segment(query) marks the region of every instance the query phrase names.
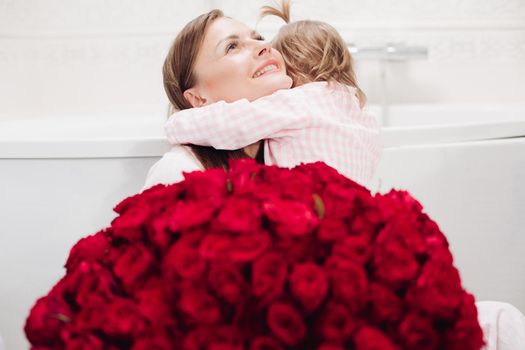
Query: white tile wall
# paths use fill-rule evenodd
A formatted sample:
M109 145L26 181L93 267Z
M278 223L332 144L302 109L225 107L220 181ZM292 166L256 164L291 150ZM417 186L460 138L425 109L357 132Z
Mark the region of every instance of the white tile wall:
M188 3L181 0L154 0L147 3L139 0L0 0L0 115L24 115L68 113L97 113L134 110L139 105L166 104L161 81L160 67L170 42L185 23L199 14L215 7L223 9L226 14L245 22L271 37L277 31L280 21L265 19L257 24L258 9L271 1L203 0ZM388 101L394 103L508 103L525 101L525 0L439 0L330 0L324 1L294 0L292 10L292 19L319 19L333 24L348 41L362 47L383 45L389 41L429 47L428 60L399 63L388 63L383 67L377 62L358 62L357 71L360 82L372 103L381 101L385 85ZM386 84L380 81L381 68L386 72Z
M394 42L427 47L429 55L427 60L421 61L386 63L384 67L377 62L364 61L356 63L359 81L372 103L381 103L385 94L389 103L502 103L525 102L525 0L492 0L480 2L473 0L445 0L440 2L429 0L353 0L330 0L321 2L312 0L295 0L292 9L292 19L315 19L329 22L337 28L346 40L360 47L372 47ZM257 23L257 9L269 1L252 1L240 11L236 11L237 2L233 0L216 0L215 4L247 23ZM271 37L281 23L264 19L258 23L259 30ZM386 84L381 81L380 74L382 69L386 72Z
M0 116L68 114L72 116L82 114L124 113L144 109L144 105L162 105L167 104L162 85L161 67L170 43L181 28L190 20L211 8L211 1L206 0L193 1L190 6L183 0L153 0L146 3L138 0L45 0L41 1L25 0L0 0Z

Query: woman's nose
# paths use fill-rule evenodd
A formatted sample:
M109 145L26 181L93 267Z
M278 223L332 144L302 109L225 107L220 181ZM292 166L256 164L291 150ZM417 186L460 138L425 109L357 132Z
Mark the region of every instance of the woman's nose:
M271 46L270 43L266 42L261 42L260 44L256 46L255 51L256 56L262 56L270 54L271 50Z

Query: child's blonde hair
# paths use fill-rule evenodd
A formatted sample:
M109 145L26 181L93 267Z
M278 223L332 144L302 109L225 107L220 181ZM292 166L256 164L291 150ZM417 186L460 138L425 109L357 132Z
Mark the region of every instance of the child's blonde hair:
M280 9L265 5L261 10L261 18L270 15L279 17L287 23L280 29L278 34L272 42L272 46L282 53L285 62L288 75L293 79L293 87L310 82L323 81L334 81L357 88L356 94L362 107L366 101L366 96L358 86L353 68L353 60L346 44L335 28L324 22L309 20L303 20L290 23L290 1L282 0Z

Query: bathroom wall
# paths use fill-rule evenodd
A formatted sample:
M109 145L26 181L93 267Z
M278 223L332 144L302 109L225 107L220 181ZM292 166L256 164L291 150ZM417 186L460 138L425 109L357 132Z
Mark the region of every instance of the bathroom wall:
M150 114L163 115L166 101L162 87L160 68L170 41L186 22L201 13L216 7L252 26L256 26L258 9L271 1L199 0L190 4L181 0L152 0L147 3L137 0L74 0L0 0L0 117L55 115L59 114L105 116L109 113L136 115ZM294 0L292 10L293 19L311 18L327 21L335 26L347 40L360 47L375 47L394 42L427 47L429 51L428 59L405 62L358 61L357 66L359 80L373 103L381 103L385 95L390 103L512 103L525 101L525 0L445 0L438 2L431 0L333 0L321 2L312 0ZM265 19L257 25L259 30L270 37L277 31L280 21Z
M211 1L193 1L190 6L185 0L153 0L146 2L138 0L0 0L0 117L64 115L71 117L86 115L107 117L108 113L136 116L147 114L164 114L166 102L162 85L161 67L170 42L186 22L211 8Z
M295 0L292 6L292 19L315 19L329 22L339 30L347 41L359 47L380 47L388 43L404 43L411 46L428 47L428 59L405 62L393 62L363 61L357 62L358 79L372 102L380 103L385 87L388 103L506 103L525 102L525 0L519 0L445 0L441 1L427 0L333 0L329 1ZM257 8L265 1L251 1L240 10L235 0L215 0L216 5L248 23L256 23ZM261 31L274 32L276 21L262 20L259 25ZM381 81L381 70L387 79Z

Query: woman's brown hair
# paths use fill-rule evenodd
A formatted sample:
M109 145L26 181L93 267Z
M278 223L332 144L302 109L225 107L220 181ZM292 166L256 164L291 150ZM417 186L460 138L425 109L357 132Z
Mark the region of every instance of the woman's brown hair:
M163 66L163 76L164 88L171 104L170 108L170 112L174 112L177 110L187 109L193 107L183 96L184 91L192 87L196 84L196 76L194 72L194 68L197 57L205 37L207 29L213 21L224 16L221 10L213 10L205 14L201 15L190 22L185 26L177 36L171 46ZM192 151L205 168L219 167L228 168L228 159L244 158L248 155L242 150L218 150L212 147L201 146L197 145L188 145Z
M358 86L353 67L353 60L346 44L335 28L324 22L309 20L290 22L290 0L283 0L280 4L280 8L268 6L261 7L261 17L270 15L279 17L284 20L287 24L281 28L276 37L272 42L272 46L282 53L286 66L287 73L292 79L295 86L317 81L334 81L351 86L356 88L356 94L362 107L366 102L366 96Z

